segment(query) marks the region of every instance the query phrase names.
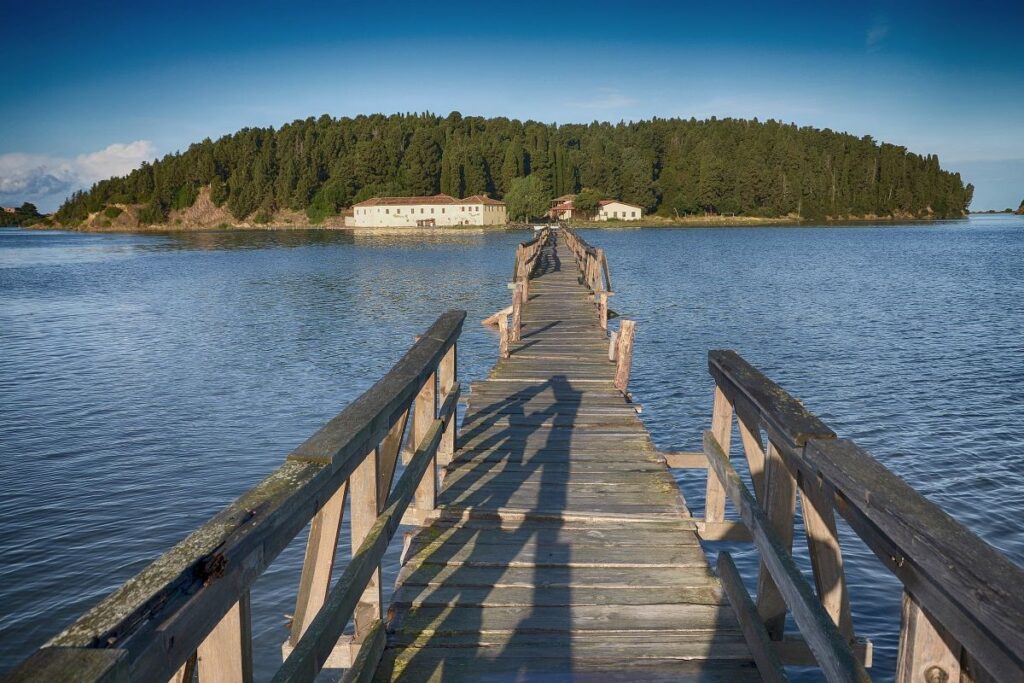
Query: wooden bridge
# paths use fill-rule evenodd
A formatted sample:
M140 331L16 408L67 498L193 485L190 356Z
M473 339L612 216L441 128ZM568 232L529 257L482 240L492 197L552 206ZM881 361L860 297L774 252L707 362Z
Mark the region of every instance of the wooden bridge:
M871 643L854 629L836 519L842 518L903 585L898 681L1024 681L1024 572L916 492L850 441L842 440L791 396L731 351L711 351L708 366L715 384L711 423L700 451L663 453L654 448L627 391L636 326L623 318L609 339L611 281L606 257L566 227L544 232L518 248L511 283L513 304L488 320L499 327L499 359L486 380L473 385L458 435L456 343L466 314L444 313L385 377L289 455L284 465L58 635L7 676L6 681L160 682L243 683L253 680L248 594L256 579L297 534L309 527L304 565L277 681L784 681L789 665L818 665L829 681L869 681ZM718 552L714 571L706 555L718 539L751 541L762 558L754 601L727 552ZM380 562L402 521L418 529L407 534L402 567L389 607L385 612ZM678 467L707 471L707 501L702 515L691 514L669 470ZM791 556L798 499L813 573L813 585L805 580ZM352 558L335 572L339 536L348 510ZM732 467L733 450L747 459L750 485ZM727 500L739 514L738 522L725 519ZM785 632L787 613L798 630Z

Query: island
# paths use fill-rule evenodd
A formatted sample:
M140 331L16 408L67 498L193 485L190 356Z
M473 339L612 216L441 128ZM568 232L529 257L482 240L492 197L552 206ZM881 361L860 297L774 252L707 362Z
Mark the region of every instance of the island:
M261 227L341 227L359 221L374 202L446 197L458 205L490 206L483 217L445 222L489 224L500 219L531 221L554 213L585 216L601 224L677 224L720 221L753 222L959 218L965 216L974 191L958 174L942 169L937 155L913 153L904 147L844 133L768 120L671 118L617 123L561 124L466 116L454 111L446 117L428 113L307 118L276 128L246 128L215 141L208 139L70 196L54 215L55 224L89 230ZM428 202L417 205L417 220L429 224Z

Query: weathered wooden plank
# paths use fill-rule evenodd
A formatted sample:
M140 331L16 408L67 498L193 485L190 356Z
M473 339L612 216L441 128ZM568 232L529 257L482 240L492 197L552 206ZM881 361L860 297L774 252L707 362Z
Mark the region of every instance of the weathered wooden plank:
M754 603L743 584L742 580L728 552L724 551L718 554L717 569L724 589L735 612L743 633L759 672L766 683L783 683L788 680L783 665L761 620Z
M718 385L732 401L736 395L741 395L757 408L760 419L769 424L793 446L803 446L810 438L825 439L835 438L835 433L804 407L802 403L748 363L733 350L712 350L708 355L710 372Z
M341 683L367 683L373 680L376 671L381 659L386 643L386 636L383 621L378 619L370 627L357 656L351 667L347 669L341 679Z
M413 498L421 480L431 465L443 433L444 420L435 421L424 437L387 502L386 506L341 576L331 590L323 607L273 678L274 683L289 681L313 681L326 660L353 613L366 585L382 558L405 510Z
M228 612L198 647L197 667L200 681L207 683L252 683L253 679L251 619L249 595L247 591L241 598Z
M492 586L481 587L429 586L403 585L396 593L392 602L394 608L427 606L434 607L456 606L519 607L539 606L554 607L573 607L579 605L634 605L687 604L724 605L721 589L709 583L704 585L669 587L654 591L646 587L610 588L604 587L574 586L570 589L562 588L512 587L497 588Z
M58 681L70 683L130 683L128 653L124 650L112 648L97 648L46 646L36 651L18 667L4 676L3 681L7 683L50 683Z
M740 631L733 610L724 605L662 604L658 605L574 605L570 611L561 607L529 606L495 607L421 607L398 611L388 625L389 631L395 632L447 634L454 632L498 631L515 631L521 633L580 631L627 631L631 630L697 632Z
M424 683L459 683L480 680L480 671L487 671L487 683L516 683L526 680L570 680L576 683L750 683L760 680L756 668L750 663L724 661L712 668L701 662L647 659L623 662L622 658L612 657L593 659L503 659L485 651L478 658L414 657L405 665L395 666L387 650L376 680Z
M457 564L475 566L512 566L617 567L692 567L705 565L706 559L699 545L679 546L654 545L658 540L652 538L647 546L597 545L570 544L558 542L532 540L506 543L478 543L475 538L460 545L443 541L425 543L421 540L414 540L406 554L406 563Z
M785 547L773 532L770 522L738 475L712 433L708 430L704 437L705 452L744 522L751 531L761 558L790 608L795 620L828 680L865 683L870 680L862 664L854 657L849 644L812 593Z
M803 458L835 487L840 511L871 548L887 563L926 610L935 616L990 674L1003 681L1024 678L1024 596L1018 588L1024 584L1024 571L936 506L852 442L842 440L809 441Z

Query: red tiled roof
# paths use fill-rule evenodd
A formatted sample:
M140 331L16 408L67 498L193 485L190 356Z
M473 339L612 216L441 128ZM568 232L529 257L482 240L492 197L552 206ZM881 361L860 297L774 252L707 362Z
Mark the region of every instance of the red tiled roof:
M431 196L385 197L375 197L353 205L353 207L387 206L424 205L446 205L471 204L504 205L504 203L483 195L474 195L460 200L444 193Z
M619 200L602 200L598 202L599 206L604 206L613 203L623 204L623 205L642 210L642 207L626 202Z
M456 201L455 203L460 203L464 204L473 203L479 203L489 205L504 205L504 202L491 198L485 195L474 195Z

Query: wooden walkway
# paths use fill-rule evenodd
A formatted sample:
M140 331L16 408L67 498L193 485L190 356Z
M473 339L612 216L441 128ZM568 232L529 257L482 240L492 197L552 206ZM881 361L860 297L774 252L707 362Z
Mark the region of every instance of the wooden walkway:
M541 252L523 316L522 341L512 345L512 357L499 360L486 381L473 385L456 455L447 470L439 496L437 519L417 533L408 547L388 619L387 643L375 681L731 681L760 680L735 616L707 562L681 493L633 408L613 385L615 365L608 360L608 341L571 253L555 238Z

